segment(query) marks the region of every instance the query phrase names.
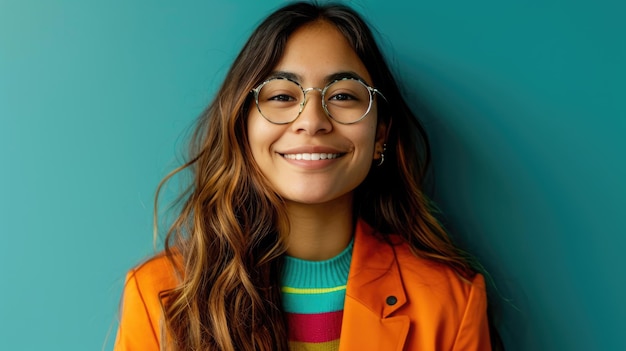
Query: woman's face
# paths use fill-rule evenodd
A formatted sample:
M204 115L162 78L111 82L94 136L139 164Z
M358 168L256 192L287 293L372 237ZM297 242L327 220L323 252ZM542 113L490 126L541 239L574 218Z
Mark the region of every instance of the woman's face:
M290 124L280 125L273 124L266 120L255 107L250 109L247 131L253 156L261 171L285 200L305 204L321 204L340 199L351 200L353 190L363 181L368 173L374 158L378 159L382 148L383 127L377 128L377 115L375 104L366 117L357 123L349 125L339 124L326 115L321 103L321 97L318 91L312 90L307 93L307 101L304 109L297 119ZM305 89L310 87L323 88L329 83L329 77L345 73L363 79L369 86L373 85L370 75L363 64L344 37L333 25L326 22L316 22L300 28L289 37L283 57L273 70L274 74L291 76Z

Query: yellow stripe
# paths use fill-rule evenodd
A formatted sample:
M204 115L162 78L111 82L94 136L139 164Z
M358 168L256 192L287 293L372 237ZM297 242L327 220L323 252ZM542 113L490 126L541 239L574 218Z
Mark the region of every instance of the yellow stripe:
M321 294L344 290L346 289L346 284L341 286L334 287L328 288L304 288L282 287L281 291L285 293L296 294Z
M339 339L320 343L309 343L303 342L289 341L289 350L292 351L331 351L339 349Z

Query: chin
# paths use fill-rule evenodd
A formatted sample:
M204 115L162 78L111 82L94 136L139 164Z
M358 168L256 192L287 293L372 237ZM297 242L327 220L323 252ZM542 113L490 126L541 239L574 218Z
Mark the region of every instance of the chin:
M311 194L310 191L306 194L286 194L283 198L288 202L296 204L305 205L309 205L313 206L318 205L330 205L332 204L336 205L344 203L349 206L351 206L352 192L350 192L343 194Z

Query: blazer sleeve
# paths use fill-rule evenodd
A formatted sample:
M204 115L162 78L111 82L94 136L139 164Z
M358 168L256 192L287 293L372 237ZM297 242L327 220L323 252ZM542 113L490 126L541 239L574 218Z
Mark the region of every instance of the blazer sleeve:
M490 351L491 348L487 312L487 302L485 284L483 276L478 273L473 280L467 303L461 323L454 343L453 350L458 351Z
M120 317L120 321L115 342L114 351L159 351L159 334L155 324L153 307L151 308L146 302L146 297L145 292L142 292L142 288L135 270L131 270L127 275L123 293Z

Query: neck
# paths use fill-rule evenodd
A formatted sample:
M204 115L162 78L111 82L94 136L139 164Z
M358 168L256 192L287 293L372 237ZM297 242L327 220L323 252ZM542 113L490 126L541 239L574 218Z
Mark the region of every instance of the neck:
M287 255L305 260L316 261L325 260L334 257L347 247L352 237L354 228L352 209L352 194L351 193L327 203L313 205L289 202L287 204L287 208L290 224Z

